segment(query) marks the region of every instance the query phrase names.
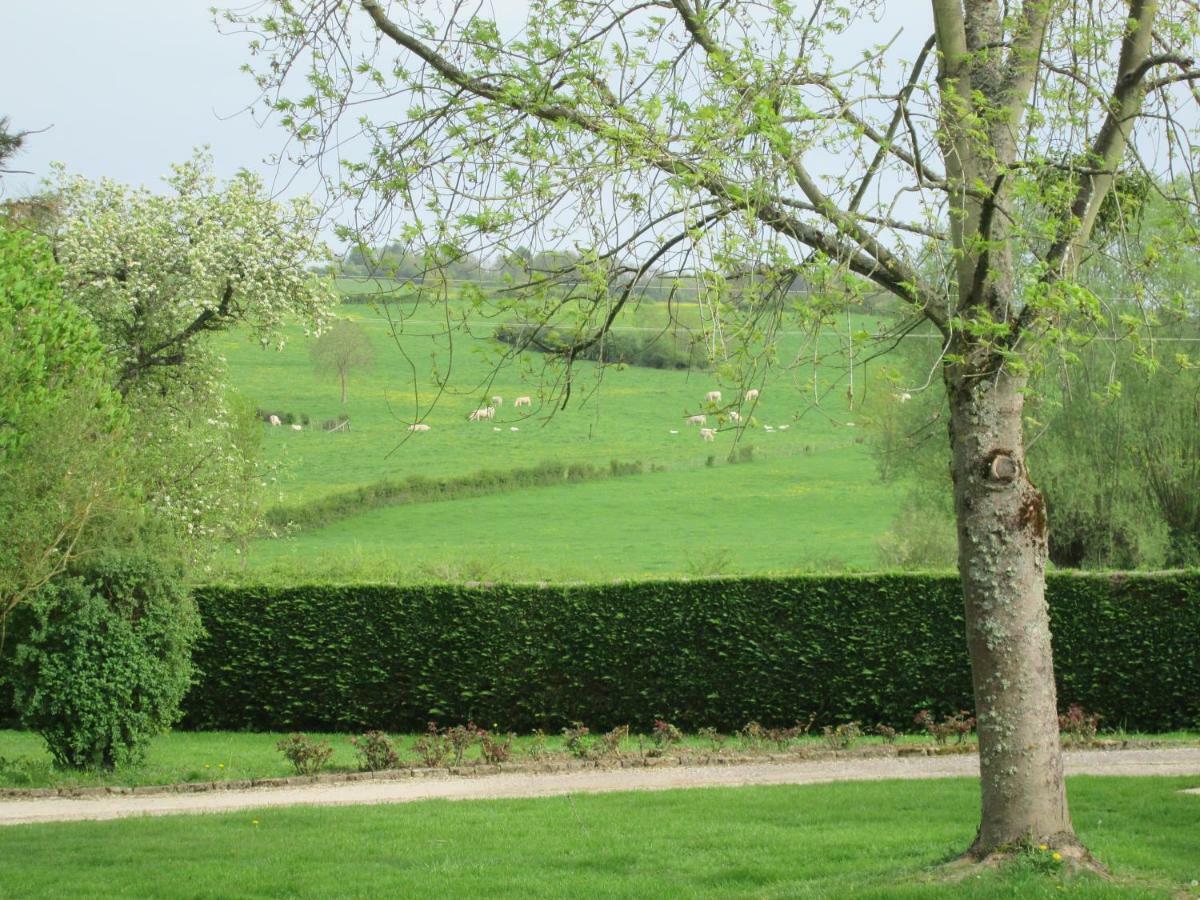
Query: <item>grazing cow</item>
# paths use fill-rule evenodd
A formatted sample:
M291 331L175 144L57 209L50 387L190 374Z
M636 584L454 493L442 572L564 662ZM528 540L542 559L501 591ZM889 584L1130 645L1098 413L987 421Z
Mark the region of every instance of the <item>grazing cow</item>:
M687 417L684 424L695 425L705 425L707 420L705 415L700 414Z
M910 401L912 397L911 393L907 392L903 392L897 395L899 401L902 403Z
M704 441L709 442L713 442L715 439L715 429L709 428L701 428L699 432Z
M415 432L426 432L430 431L430 425L423 423L416 423L409 426L408 430Z
M730 419L735 423L740 423L742 418L739 412L735 410L730 410L729 415Z
M751 389L746 391L744 397L745 401L751 401L756 400L759 396L759 389Z
M722 399L722 395L720 391L711 391L706 394L705 401L713 403L720 403Z
M782 424L778 426L779 431L780 430L786 430L791 427L790 426L789 424Z
M515 407L532 406L531 396L522 396L515 398L513 405Z
M501 432L502 430L501 428L497 426L493 426L493 432Z
M490 406L482 408L476 410L469 415L469 421L480 421L493 419L495 414L495 408Z
M268 422L272 426L280 426L282 422L279 416L273 414L269 416Z
M303 425L296 423L291 425L292 430L299 431L303 430Z
M503 400L501 396L492 396L491 399L491 405L494 407L498 407L502 405Z
M519 431L519 427L515 426L510 426L510 432L517 432Z
M669 431L670 434L675 435L679 434L679 431L673 429Z

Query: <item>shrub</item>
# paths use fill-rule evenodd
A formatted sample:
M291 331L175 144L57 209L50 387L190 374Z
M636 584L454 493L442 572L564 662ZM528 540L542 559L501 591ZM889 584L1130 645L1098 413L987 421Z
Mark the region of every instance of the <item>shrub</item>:
M480 730L471 722L464 726L460 725L451 727L445 730L445 736L454 755L454 766L461 765L466 751L479 738Z
M924 728L933 738L936 744L945 745L951 735L956 736L959 744L963 743L974 727L976 719L966 710L962 710L955 714L946 716L940 724L936 722L929 710L921 710L914 719L914 723Z
M485 729L479 732L481 755L485 762L491 764L498 764L508 761L511 755L512 747L516 736L511 732L501 735L492 732Z
M443 765L451 752L451 745L448 736L439 730L435 722L429 721L425 732L415 742L413 746L425 767L436 768Z
M299 775L310 776L318 774L327 764L333 753L333 748L328 742L312 739L301 733L294 733L276 743L277 748L288 760Z
M192 680L191 646L201 631L194 604L183 583L179 568L142 553L106 551L72 574L45 587L22 612L9 680L13 688L14 706L23 725L43 737L57 765L70 768L111 770L121 765L140 761L151 738L173 724L179 717L179 704Z
M862 731L858 722L852 722L840 724L835 727L825 726L823 730L823 737L827 745L834 750L849 749L862 735Z
M875 733L881 737L885 744L894 744L898 736L898 730L884 723L878 723L874 729Z
M683 736L679 728L672 724L660 719L656 719L653 725L651 736L657 751L657 755L662 755L676 745L682 742Z
M763 577L584 585L382 585L208 586L195 591L209 636L197 644L196 661L204 680L187 696L187 728L361 732L369 727L395 732L420 730L430 718L502 722L519 733L541 728L552 734L574 721L589 722L598 732L626 723L645 734L662 715L689 732L708 725L730 733L753 718L767 728L788 726L816 711L815 729L845 721L904 723L923 707L938 714L972 707L960 582L950 575L896 575ZM1200 714L1200 573L1093 575L1051 573L1047 582L1059 695L1105 717L1100 722L1146 732L1195 727Z
M590 736L590 729L579 722L575 722L569 727L565 727L562 731L565 747L569 753L579 759L592 759L595 755L595 742Z
M699 728L697 735L708 741L713 752L718 753L723 749L724 745L729 738L725 735L721 734L718 730L710 726Z
M1059 715L1059 721L1060 735L1070 743L1074 744L1091 742L1095 738L1101 716L1095 713L1087 714L1079 704L1071 704L1066 715Z
M621 725L612 729L601 736L604 755L620 758L620 744L629 736L630 730L629 725Z
M351 744L355 747L359 760L359 766L361 771L382 771L398 768L400 764L400 757L390 739L382 731L368 731L360 737L351 738Z

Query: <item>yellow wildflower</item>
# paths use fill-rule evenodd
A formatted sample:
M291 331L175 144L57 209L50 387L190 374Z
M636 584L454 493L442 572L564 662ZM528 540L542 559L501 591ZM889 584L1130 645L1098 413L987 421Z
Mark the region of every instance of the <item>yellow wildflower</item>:
M1054 852L1052 855L1052 859L1056 862L1062 861L1062 855L1058 852Z

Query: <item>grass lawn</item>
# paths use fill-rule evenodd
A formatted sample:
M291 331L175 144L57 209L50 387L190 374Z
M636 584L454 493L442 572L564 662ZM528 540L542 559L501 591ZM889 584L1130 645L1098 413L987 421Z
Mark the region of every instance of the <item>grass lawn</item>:
M951 886L933 881L932 870L964 849L973 837L978 809L978 786L969 779L707 789L497 801L427 802L393 806L309 809L299 808L102 822L17 826L0 829L0 892L7 896L239 897L332 896L709 897L967 896L972 897L1121 897L1194 895L1200 874L1200 798L1178 793L1195 779L1075 777L1068 781L1079 836L1113 869L1116 882L1065 878L1042 853L1004 870Z

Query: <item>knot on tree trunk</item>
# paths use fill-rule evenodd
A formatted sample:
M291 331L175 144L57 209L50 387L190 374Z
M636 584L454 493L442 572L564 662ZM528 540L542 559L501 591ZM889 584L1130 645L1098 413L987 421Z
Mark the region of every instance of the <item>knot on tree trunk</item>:
M1007 450L998 449L992 451L985 457L982 474L984 482L990 486L998 488L1011 484L1021 473L1021 463Z

